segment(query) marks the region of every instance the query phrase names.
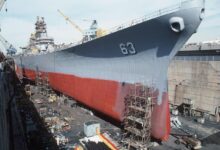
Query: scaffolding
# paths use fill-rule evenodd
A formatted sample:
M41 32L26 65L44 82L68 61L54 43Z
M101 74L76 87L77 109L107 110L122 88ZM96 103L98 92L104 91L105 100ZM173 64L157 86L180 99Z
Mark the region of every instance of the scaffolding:
M128 96L126 96L125 101L124 122L123 120L124 126L124 132L122 138L122 142L123 148L130 150L132 149L141 150L146 150L149 148L151 137L151 117L153 104L152 101L154 99L153 94L155 89L147 87L140 84L136 84L131 87L131 88L130 92Z
M49 84L49 79L48 74L41 75L43 74L38 71L36 71L35 75L36 73L35 83L38 89L39 94L46 96L50 96L49 95L54 93Z

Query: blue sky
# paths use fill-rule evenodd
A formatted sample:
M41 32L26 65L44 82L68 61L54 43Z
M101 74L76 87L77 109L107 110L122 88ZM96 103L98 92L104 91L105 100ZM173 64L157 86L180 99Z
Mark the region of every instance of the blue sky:
M59 9L68 16L83 29L87 28L90 24L90 22L83 21L83 19L97 19L100 27L107 29L121 24L132 19L140 17L157 10L171 5L177 4L181 0L7 0L7 3L4 7L0 15L0 19L1 33L5 38L17 48L27 45L30 35L34 30L34 25L37 16L41 16L45 17L48 29L48 34L55 39L55 43L68 43L79 40L81 38L81 34L68 23L58 14L57 9ZM189 42L195 42L211 40L220 39L220 0L206 0L206 18L202 23L197 33L198 34L193 35ZM3 10L7 7L8 11L6 12Z

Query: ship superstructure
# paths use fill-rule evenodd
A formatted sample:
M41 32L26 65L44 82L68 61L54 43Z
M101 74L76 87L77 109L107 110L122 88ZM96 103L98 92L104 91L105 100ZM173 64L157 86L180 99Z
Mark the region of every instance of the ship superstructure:
M154 90L153 94L155 98L155 103L152 115L152 136L158 139L167 139L170 131L169 108L168 104L167 83L167 70L171 60L191 36L197 29L203 19L205 10L204 5L204 0L191 0L180 3L174 7L158 11L150 16L146 16L140 19L132 21L131 23L122 25L111 30L107 35L95 37L71 46L67 48L63 48L50 53L44 53L36 55L22 55L15 58L17 68L17 72L34 81L38 73L43 77L47 76L50 84L54 89L74 98L80 102L118 121L122 121L124 117L124 110L125 106L124 101L129 92L129 90L134 84L139 83L144 85Z
M32 33L30 38L28 46L21 48L23 49L23 53L28 54L34 54L45 53L54 51L55 46L54 41L54 39L48 36L47 31L46 23L45 22L43 17L37 17L37 20L35 24L35 33Z

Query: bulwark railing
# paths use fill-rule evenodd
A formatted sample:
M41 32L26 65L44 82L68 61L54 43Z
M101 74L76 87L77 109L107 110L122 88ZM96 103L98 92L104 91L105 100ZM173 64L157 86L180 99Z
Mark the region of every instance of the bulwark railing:
M130 27L144 22L150 20L154 18L160 17L160 16L168 14L176 11L180 9L181 5L182 4L177 4L179 5L175 5L168 8L157 10L157 11L144 16L144 17L139 18L131 20L131 21L125 23L118 26L114 27L109 30L110 31L109 34L125 29Z

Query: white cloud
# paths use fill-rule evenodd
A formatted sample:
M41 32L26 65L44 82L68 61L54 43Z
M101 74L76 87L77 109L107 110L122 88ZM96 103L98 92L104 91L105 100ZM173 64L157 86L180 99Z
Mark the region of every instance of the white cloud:
M34 26L32 22L26 20L14 18L4 18L1 23L2 31L1 33L3 37L4 37L17 48L21 46L25 46L28 42L28 38L33 31Z
M206 0L206 16L202 23L201 24L199 28L197 33L193 35L191 39L187 42L196 42L207 41L211 40L220 39L220 13L219 4L219 0Z
M70 25L71 24L59 23L61 24L53 25L48 25L48 32L49 36L54 37L55 37L55 42L60 44L65 42L66 43L70 43L74 41L79 41L82 37L81 33L75 29L75 28Z

